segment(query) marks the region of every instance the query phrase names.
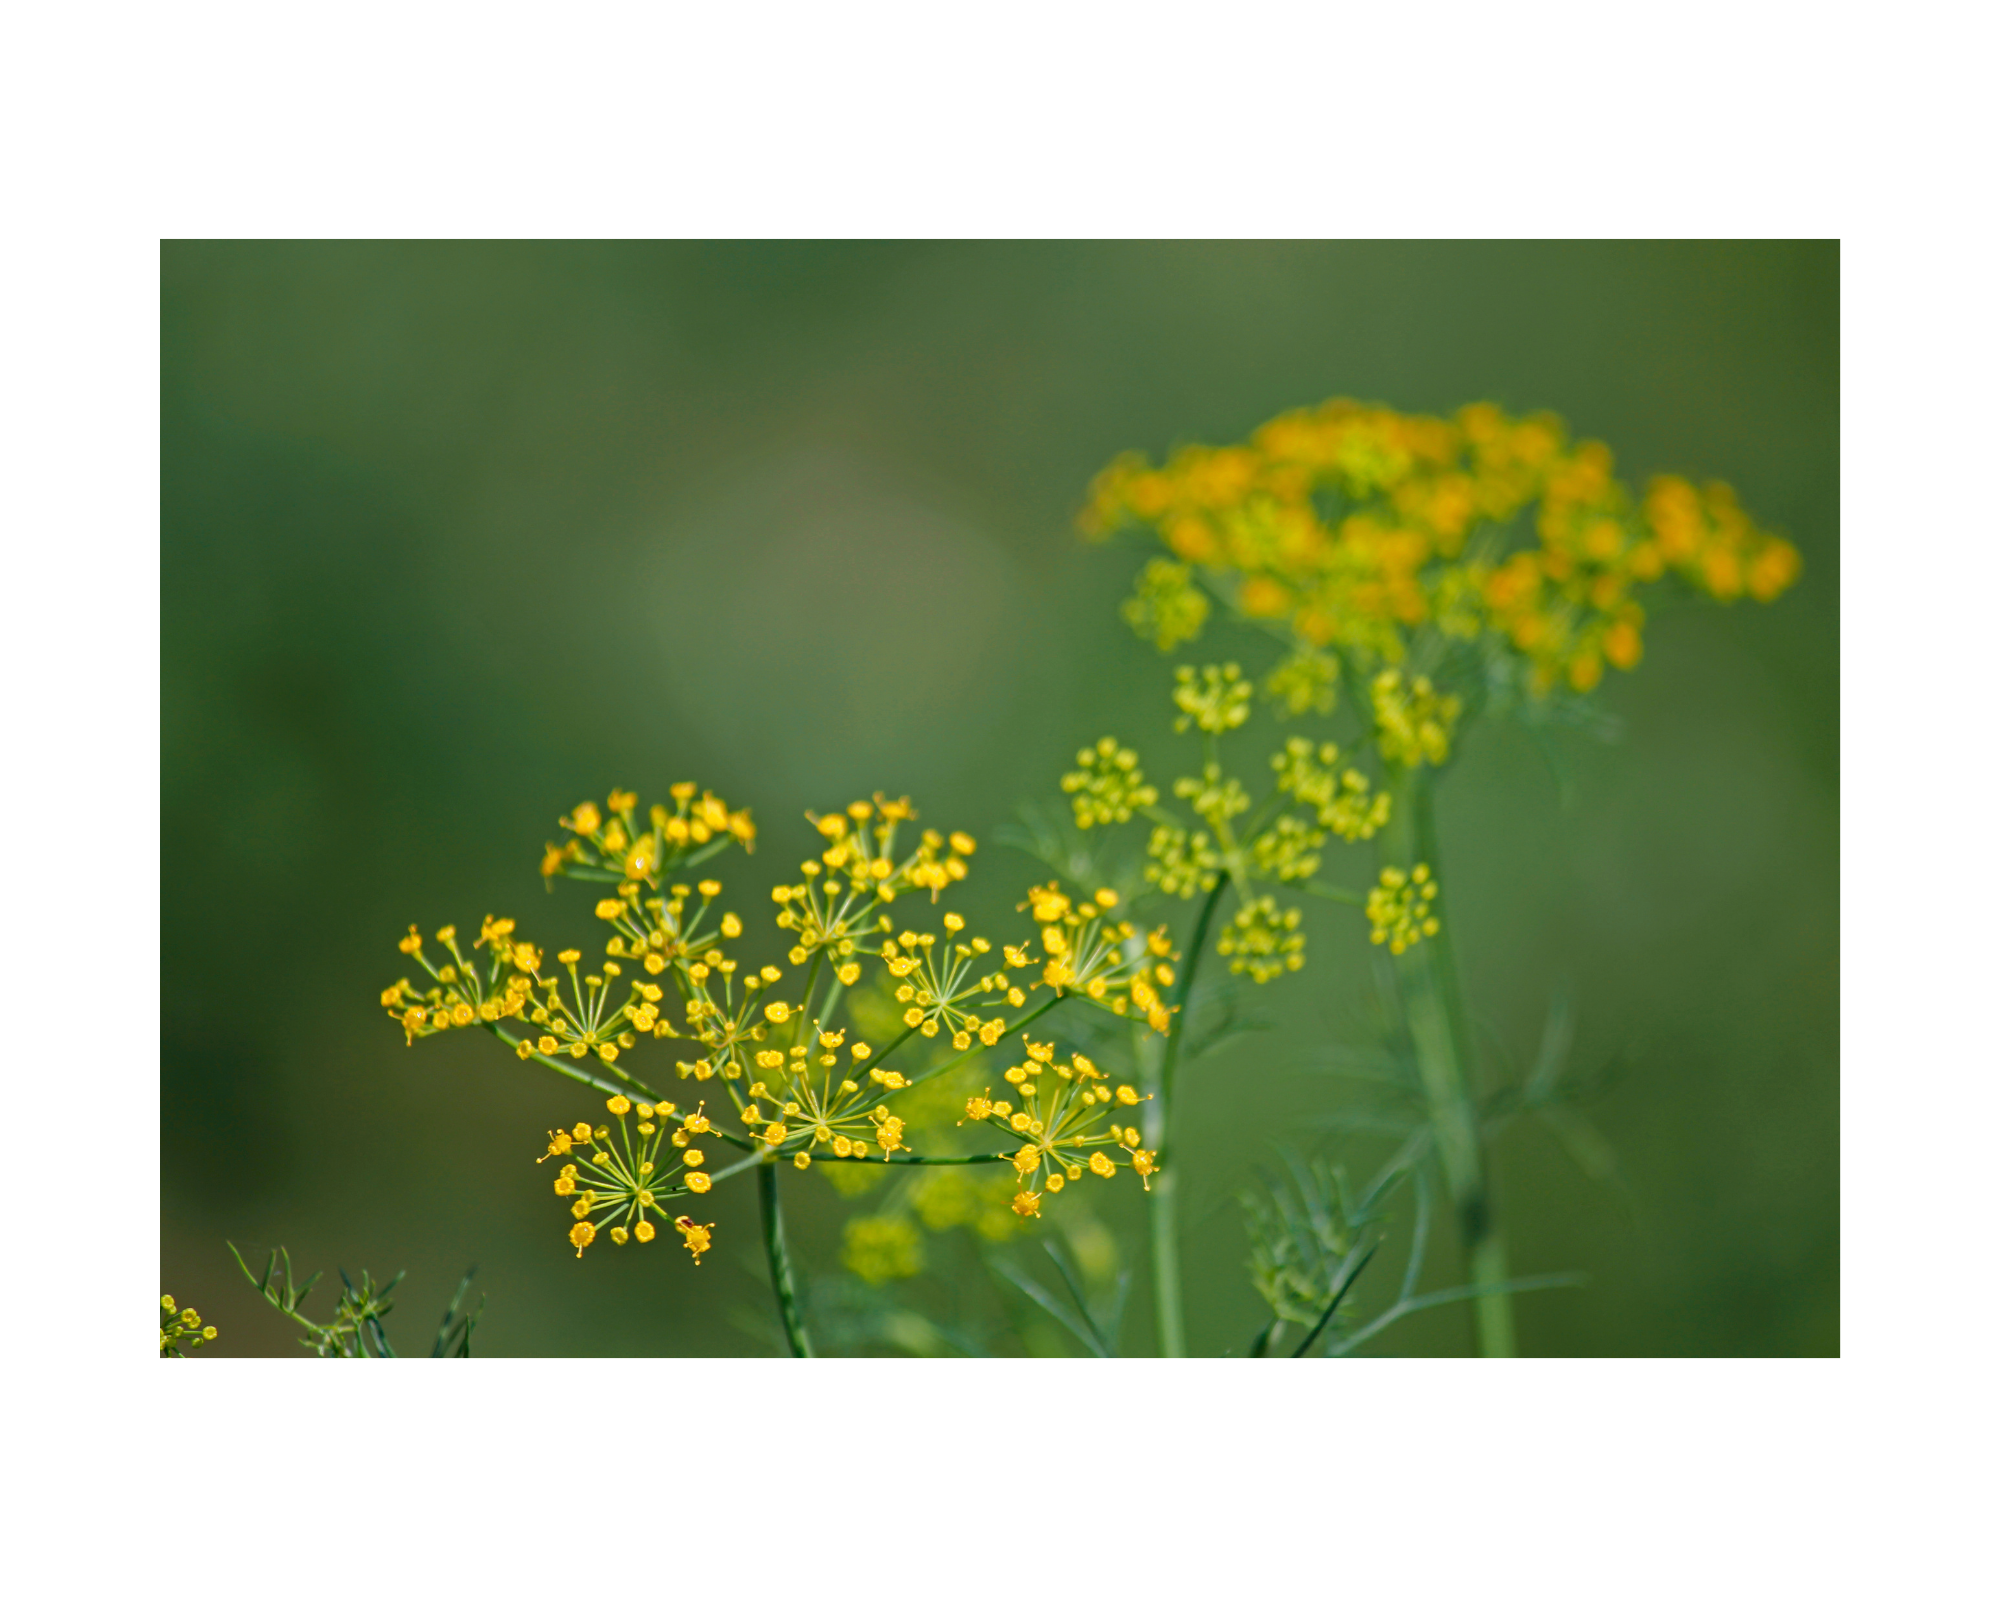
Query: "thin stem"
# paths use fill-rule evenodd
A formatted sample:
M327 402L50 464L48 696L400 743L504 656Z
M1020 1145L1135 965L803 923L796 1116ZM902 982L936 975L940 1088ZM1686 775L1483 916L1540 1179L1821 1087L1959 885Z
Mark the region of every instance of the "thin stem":
M1452 1200L1471 1283L1474 1333L1481 1356L1513 1356L1516 1349L1505 1242L1496 1219L1486 1150L1468 1074L1472 1051L1445 899L1430 774L1423 768L1403 772L1391 767L1395 806L1384 838L1386 858L1406 868L1424 861L1441 886L1434 908L1441 930L1391 959L1403 1002L1440 1161Z
M917 1072L904 1087L912 1088L930 1081L954 1069L975 1055L993 1047L980 1042L942 1062ZM1068 998L1073 991L1058 991L1032 1011L1010 1023L1003 1038L1009 1038ZM852 1110L866 1110L885 1101L890 1095L905 1091L884 1089L854 1104ZM917 1033L917 1029L909 1029L872 1060L870 1066L876 1066L896 1047Z
M792 1356L809 1359L814 1353L805 1327L796 1283L785 1239L782 1215L777 1189L777 1172L774 1164L767 1161L758 1168L758 1179L763 1237L772 1285Z
M1357 1258L1350 1256L1334 1286L1328 1305L1292 1354L1294 1358L1304 1357L1331 1321L1353 1283L1368 1264L1379 1247L1378 1241L1369 1246L1366 1252Z
M1299 888L1320 898L1359 908L1367 905L1367 896L1360 892L1322 883L1316 879L1309 879L1297 884Z
M1196 971L1219 900L1230 880L1226 873L1220 875L1201 905L1172 998L1172 1017L1159 1070L1160 1130L1156 1149L1164 1161L1168 1142L1170 1102L1174 1076L1186 1027L1186 1013Z
M1220 874L1199 909L1175 988L1168 1036L1147 1074L1151 1096L1145 1116L1147 1138L1162 1159L1162 1170L1154 1177L1148 1210L1157 1335L1161 1357L1185 1358L1187 1351L1178 1239L1178 1187L1176 1170L1164 1161L1169 1140L1172 1086L1186 1024L1186 1013L1197 967L1217 905L1229 878ZM1142 1072L1150 1064L1142 1054Z
M659 1101L663 1098L642 1081L614 1066L612 1070L623 1080L623 1085L609 1082L537 1051L528 1058L574 1080L613 1095L624 1093L626 1089L637 1089L649 1100ZM750 1140L725 1128L712 1128L713 1135L725 1142L747 1150L757 1148ZM517 1047L521 1042L497 1023L482 1024L488 1032L511 1047ZM687 1114L674 1109L669 1114L675 1122L685 1122Z

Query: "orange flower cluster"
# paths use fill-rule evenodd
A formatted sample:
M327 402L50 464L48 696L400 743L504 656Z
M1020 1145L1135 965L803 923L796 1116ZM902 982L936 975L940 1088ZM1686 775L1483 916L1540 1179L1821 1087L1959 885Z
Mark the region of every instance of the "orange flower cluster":
M1409 655L1412 631L1429 625L1451 638L1489 641L1523 659L1528 685L1539 694L1563 684L1580 693L1596 687L1606 664L1629 670L1640 660L1645 616L1634 591L1671 573L1719 600L1776 598L1799 574L1797 549L1753 524L1725 485L1656 477L1639 498L1614 474L1611 452L1598 441L1570 441L1561 420L1545 413L1516 419L1487 403L1465 407L1451 418L1415 415L1338 399L1273 418L1239 446L1183 446L1158 468L1136 453L1120 456L1096 478L1080 522L1086 534L1100 538L1134 522L1153 530L1177 560L1149 564L1126 616L1165 648L1193 635L1206 611L1194 568L1245 617L1288 631L1303 652L1333 652L1361 670L1400 663Z

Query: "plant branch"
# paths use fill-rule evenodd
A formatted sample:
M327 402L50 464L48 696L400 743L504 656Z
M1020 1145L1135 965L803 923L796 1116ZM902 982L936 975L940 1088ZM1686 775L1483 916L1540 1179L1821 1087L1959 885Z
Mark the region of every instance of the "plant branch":
M1157 1334L1160 1356L1182 1358L1187 1352L1179 1253L1177 1173L1165 1160L1169 1140L1173 1078L1185 1032L1189 998L1212 919L1229 876L1221 873L1200 906L1172 997L1172 1015L1168 1034L1149 1079L1148 1134L1161 1162L1148 1209Z
M1470 1085L1471 1046L1451 938L1451 918L1443 883L1430 773L1422 767L1401 770L1391 767L1395 804L1384 840L1384 858L1406 868L1427 862L1441 890L1434 910L1440 931L1390 959L1411 1037L1439 1160L1453 1204L1474 1298L1474 1330L1479 1354L1494 1358L1516 1354L1505 1242L1496 1217L1479 1111Z
M775 1165L767 1160L757 1168L763 1238L772 1285L791 1353L794 1357L809 1358L813 1355L785 1238Z

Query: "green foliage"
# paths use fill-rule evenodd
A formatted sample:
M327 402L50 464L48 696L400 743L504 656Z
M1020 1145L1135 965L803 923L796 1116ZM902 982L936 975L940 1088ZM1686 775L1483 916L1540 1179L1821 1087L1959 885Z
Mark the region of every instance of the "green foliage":
M358 1285L340 1270L342 1288L329 1322L314 1322L301 1308L322 1275L317 1272L300 1282L284 1246L271 1249L261 1273L252 1270L232 1241L228 1247L245 1277L270 1306L307 1331L299 1342L323 1358L392 1358L396 1355L382 1322L394 1310L393 1295L404 1273L378 1285L365 1270ZM484 1310L485 1298L468 1311L461 1309L476 1268L468 1268L444 1310L429 1354L433 1357L470 1357L472 1332Z

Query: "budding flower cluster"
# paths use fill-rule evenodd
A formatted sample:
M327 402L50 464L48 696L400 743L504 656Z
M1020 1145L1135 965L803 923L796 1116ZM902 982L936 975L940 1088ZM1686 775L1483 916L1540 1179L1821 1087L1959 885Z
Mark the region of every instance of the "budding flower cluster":
M1273 897L1267 895L1246 901L1217 940L1217 952L1229 958L1230 971L1249 976L1260 985L1286 972L1298 971L1304 964L1305 937L1300 928L1302 914L1296 906L1281 911Z
M1127 822L1135 812L1156 803L1159 792L1146 781L1136 751L1122 747L1108 735L1077 754L1077 769L1063 776L1060 788L1070 795L1078 828Z
M213 1325L204 1325L198 1312L194 1307L179 1308L173 1296L163 1295L160 1301L161 1312L159 1354L163 1358L182 1358L219 1338L218 1331Z
M1420 863L1407 872L1394 866L1382 869L1378 885L1370 891L1365 911L1372 926L1370 942L1387 944L1392 954L1400 955L1423 938L1437 935L1441 925L1431 906L1438 894L1438 886L1427 864Z
M1369 685L1377 740L1385 761L1411 767L1426 763L1441 767L1449 756L1450 738L1463 705L1457 696L1438 694L1428 678L1420 676L1407 681L1397 669L1384 669Z

